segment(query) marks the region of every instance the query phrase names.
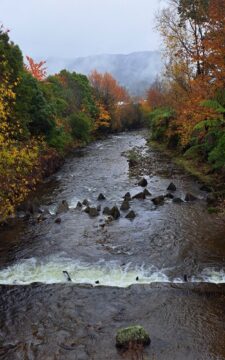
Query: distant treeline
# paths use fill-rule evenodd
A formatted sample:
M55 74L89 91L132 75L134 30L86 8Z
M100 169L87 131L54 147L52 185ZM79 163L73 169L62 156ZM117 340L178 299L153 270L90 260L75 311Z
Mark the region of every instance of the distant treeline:
M142 126L142 115L140 105L133 102L124 88L123 89L109 73L101 74L94 71L89 78L83 75L64 70L53 76L46 77L45 62L35 63L31 58L27 56L27 65L24 65L24 59L19 47L10 41L9 34L2 26L0 30L0 219L4 219L15 211L15 207L25 199L27 195L44 176L56 168L62 156L74 147L85 144L94 139L109 133Z
M225 166L225 0L200 0L196 1L182 0L169 0L170 5L159 14L157 21L159 30L164 40L166 64L165 70L161 78L156 80L148 93L148 104L150 108L149 117L149 123L153 139L164 143L180 152L185 158L194 160L197 165L206 164L205 171L224 174Z

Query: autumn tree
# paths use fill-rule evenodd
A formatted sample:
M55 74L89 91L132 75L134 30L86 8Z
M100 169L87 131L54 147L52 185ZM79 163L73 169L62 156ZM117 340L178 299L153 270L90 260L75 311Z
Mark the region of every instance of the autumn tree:
M32 74L33 77L40 81L42 81L46 78L47 72L47 68L45 67L46 61L41 61L38 63L35 62L31 57L27 56L26 57L28 64L25 64L25 69Z
M110 115L111 121L111 128L115 130L119 130L121 126L120 117L120 109L118 105L129 100L129 96L126 90L121 86L117 82L110 73L105 73L103 74L99 73L95 70L90 74L89 79L92 86L93 87L96 100L100 103L102 108Z

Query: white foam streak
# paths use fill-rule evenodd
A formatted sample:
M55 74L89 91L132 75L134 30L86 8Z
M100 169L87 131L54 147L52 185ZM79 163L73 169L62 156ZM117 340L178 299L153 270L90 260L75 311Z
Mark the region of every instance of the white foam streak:
M95 264L83 263L69 259L54 258L43 261L33 258L20 262L0 271L0 284L5 285L27 285L36 282L47 284L64 283L68 281L66 276L63 272L67 271L72 280L72 283L79 284L90 284L94 286L100 285L105 286L127 287L133 284L170 283L185 283L182 277L172 279L168 277L169 268L160 270L152 266L148 267L144 266L134 267L131 263L122 266L117 262L112 262L100 261ZM225 283L225 274L224 270L217 271L213 269L207 268L202 273L197 276L188 277L188 282L197 283L211 283L216 284Z

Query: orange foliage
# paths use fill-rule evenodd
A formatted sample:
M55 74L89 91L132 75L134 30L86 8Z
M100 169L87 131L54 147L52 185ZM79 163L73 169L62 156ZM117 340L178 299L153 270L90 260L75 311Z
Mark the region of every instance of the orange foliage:
M109 72L108 74L107 72L103 74L99 73L95 70L90 74L89 79L97 95L97 96L102 98L106 101L118 102L123 101L127 101L129 97L127 91L121 86L118 83Z
M46 78L47 72L47 68L43 66L46 64L46 61L42 61L38 63L35 63L33 59L31 57L27 56L26 55L27 62L28 60L28 65L25 65L26 70L32 74L32 76L36 78L37 80L42 81Z

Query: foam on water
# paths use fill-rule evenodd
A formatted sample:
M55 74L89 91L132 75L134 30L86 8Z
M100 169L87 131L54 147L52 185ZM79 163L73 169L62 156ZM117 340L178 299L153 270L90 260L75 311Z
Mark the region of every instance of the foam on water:
M62 283L68 282L66 275L63 272L67 271L71 278L73 283L78 284L90 284L94 286L106 286L127 287L133 284L170 283L184 283L183 277L171 278L168 275L169 269L164 269L160 270L153 266L148 267L144 266L134 266L130 263L126 265L122 266L117 262L111 262L100 261L94 264L84 263L70 259L56 258L42 260L31 258L17 263L0 271L0 285L27 285L36 282L47 284ZM195 276L189 277L188 282L197 283L211 283L216 284L225 283L225 271L221 270L217 271L213 269L207 268L200 274Z

